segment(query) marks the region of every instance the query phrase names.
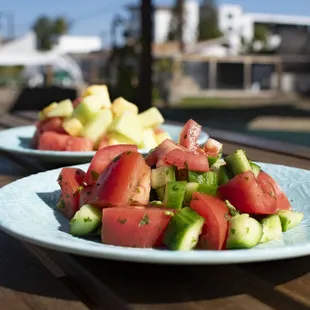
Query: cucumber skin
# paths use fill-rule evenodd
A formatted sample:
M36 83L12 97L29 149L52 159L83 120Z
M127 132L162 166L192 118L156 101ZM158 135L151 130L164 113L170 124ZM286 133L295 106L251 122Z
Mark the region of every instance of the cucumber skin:
M225 165L224 165L219 168L218 177L218 179L219 185L223 185L225 184L233 177L230 172L227 166Z
M233 153L225 158L225 162L227 163L228 168L232 173L235 176L239 174L243 173L247 171L252 171L252 169L249 161L246 156L245 152L242 150L238 149Z
M166 184L164 202L165 207L171 209L181 209L184 200L187 182L185 181L171 181ZM176 197L172 197L175 196L176 194Z
M255 177L259 177L258 176L261 170L261 167L253 162L251 161L249 161L253 174L254 172Z
M282 234L282 227L280 217L276 214L274 214L262 219L260 222L262 226L263 232L262 239L261 237L260 243L266 243L271 241L280 239L283 235Z
M189 169L188 174L188 178L189 182L192 182L202 184L206 183L206 177L207 179L206 172L201 172L203 173L191 171Z
M166 229L164 236L164 244L171 250L179 250L188 251L193 249L197 245L199 238L200 233L201 233L204 222L204 218L188 207L185 207L174 216L169 223ZM195 237L196 238L195 242L191 242L191 244L185 247L182 243L183 239L184 239L186 234L194 225L196 225L197 233Z
M226 244L226 249L248 249L253 247L257 245L260 241L262 237L263 233L262 227L260 223L256 220L252 218L247 214L240 214L242 215L237 215L233 217L229 220L228 233ZM251 231L254 235L252 237L246 234L250 233ZM253 228L250 230L249 225Z

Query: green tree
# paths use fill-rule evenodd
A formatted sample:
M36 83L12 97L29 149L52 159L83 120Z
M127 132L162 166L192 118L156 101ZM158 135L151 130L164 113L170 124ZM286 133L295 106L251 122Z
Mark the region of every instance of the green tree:
M222 34L219 30L218 27L217 10L213 3L213 1L204 1L200 8L200 17L198 31L198 40L200 41L212 39L222 36Z
M176 40L181 40L180 35L181 37L183 27L184 25L184 16L183 12L184 6L184 0L176 0L172 10L171 19L169 27L168 39L169 41Z
M268 32L268 28L264 25L258 24L256 24L254 28L254 32L253 41L260 41L264 43L264 45L267 41Z
M54 19L52 19L46 16L40 16L34 23L32 28L35 33L37 37L38 49L43 50L48 50L52 48L53 40L55 36L58 36L67 33L69 28L69 24L67 20L63 17L58 17Z

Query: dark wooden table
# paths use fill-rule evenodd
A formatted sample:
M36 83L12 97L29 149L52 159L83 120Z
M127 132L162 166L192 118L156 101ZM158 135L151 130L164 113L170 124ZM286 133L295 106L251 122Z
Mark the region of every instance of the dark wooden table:
M141 310L152 309L165 310L244 309L277 309L281 310L292 309L310 309L310 257L266 263L218 266L171 266L143 264L86 258L52 251L21 242L1 232L0 237L0 309L103 309L107 310L130 309ZM306 169L310 169L310 149L226 132L207 128L209 134L225 143L225 152L228 153L237 148L245 149L250 158L254 160L287 165ZM26 158L1 152L0 157L0 187L19 178L55 167L30 160ZM13 115L3 115L0 119L0 129L29 124L35 120L35 114L31 112L21 112Z

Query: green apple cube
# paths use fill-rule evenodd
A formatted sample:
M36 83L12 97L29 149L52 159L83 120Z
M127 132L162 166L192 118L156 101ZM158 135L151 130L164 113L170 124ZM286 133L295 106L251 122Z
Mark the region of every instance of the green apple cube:
M143 112L138 115L140 122L143 128L150 128L155 127L163 123L164 123L164 119L162 115L159 110L155 107L153 107Z
M108 128L111 124L113 120L113 116L111 110L109 109L103 109L98 112L84 127L79 134L80 136L88 138L94 142L95 149L98 146L101 141L102 137L107 133Z
M107 134L108 140L109 145L128 144L135 144L135 142L121 134L114 132Z
M115 132L120 134L132 140L136 145L140 145L140 144L142 140L142 135L143 129L141 125L139 120L138 115L135 114L129 111L125 111L124 113L116 117L112 123L108 130L110 132Z

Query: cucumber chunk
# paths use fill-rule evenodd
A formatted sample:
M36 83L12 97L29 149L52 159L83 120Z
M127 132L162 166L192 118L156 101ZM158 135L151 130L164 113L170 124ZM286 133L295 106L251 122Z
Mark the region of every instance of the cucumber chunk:
M230 215L233 216L239 215L241 213L228 201L230 200L225 200L225 204L226 204L229 210Z
M162 201L164 200L165 194L165 187L163 187L155 189L157 195L159 200Z
M210 168L212 166L217 162L218 158L219 157L209 156L208 155L208 160Z
M280 219L279 215L274 214L266 217L261 220L260 222L262 226L263 232L262 239L261 237L260 243L266 243L271 241L274 240L280 239L282 236L282 228Z
M185 181L171 181L166 184L164 200L164 204L166 208L177 209L181 209L182 207L183 202L186 189L186 186L187 182Z
M252 169L250 164L248 160L244 151L240 149L238 150L237 150L233 153L225 158L225 162L226 162L229 169L233 174L233 175L237 175L243 173L247 171L251 171Z
M263 233L262 227L260 223L256 220L252 218L247 214L241 214L233 217L229 220L228 235L227 239L226 244L227 249L244 249L251 248L257 245L260 241L262 237Z
M186 207L181 210L173 217L169 223L164 235L164 244L167 245L170 250L174 250L187 251L191 250L197 245L199 237L201 233L204 222L204 218L199 215L194 211L188 207Z
M218 181L219 185L223 185L225 184L233 177L231 173L226 165L223 165L219 167L218 176Z
M206 183L206 177L207 179L206 172L197 172L189 170L188 173L188 178L189 182L193 182L202 184Z
M185 205L189 203L191 200L194 193L197 192L207 194L214 196L216 195L217 190L217 186L211 186L207 184L201 184L194 182L190 182L186 184L186 189L185 193L184 200Z
M302 220L304 216L305 215L301 212L299 212L288 210L281 210L277 212L277 215L279 215L282 227L282 231L285 232L299 224Z
M253 162L251 161L249 161L250 163L251 168L253 172L256 177L258 176L261 170L261 167Z
M156 189L165 186L167 182L176 180L175 175L175 167L173 166L163 166L165 167L155 168L157 169L152 169L151 178L151 182L152 188Z
M70 231L69 229L70 234L71 234L75 236L84 236L90 233L100 226L102 214L102 210L94 207L88 204L86 204L81 207L79 211L77 211L72 219L71 218L70 225Z

